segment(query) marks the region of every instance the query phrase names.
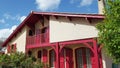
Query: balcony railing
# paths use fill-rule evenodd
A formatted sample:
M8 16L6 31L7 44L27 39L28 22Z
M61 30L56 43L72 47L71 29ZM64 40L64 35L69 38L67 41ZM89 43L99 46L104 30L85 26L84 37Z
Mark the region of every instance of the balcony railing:
M29 45L37 45L38 43L38 45L42 44L49 43L49 38L48 33L44 33L40 34L32 36L27 36L26 40L26 44Z

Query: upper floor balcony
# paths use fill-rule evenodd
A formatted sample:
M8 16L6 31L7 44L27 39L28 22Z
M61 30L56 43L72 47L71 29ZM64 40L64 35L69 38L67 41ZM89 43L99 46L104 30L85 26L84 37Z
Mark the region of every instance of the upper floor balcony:
M49 43L49 33L48 29L46 30L45 30L41 33L38 32L38 34L32 35L27 36L26 39L26 47L29 48L34 48L42 46L44 46L44 45Z

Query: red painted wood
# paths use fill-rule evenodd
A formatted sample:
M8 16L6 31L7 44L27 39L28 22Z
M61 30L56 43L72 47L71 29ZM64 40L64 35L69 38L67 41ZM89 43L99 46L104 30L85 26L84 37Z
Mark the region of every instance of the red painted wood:
M47 32L45 33L44 33L32 36L27 36L26 40L26 44L27 46L32 45L36 45L36 44L40 45L44 44L49 43L49 36Z
M73 50L68 48L64 49L66 50L66 68L74 68L73 65Z
M87 64L86 66L87 63L86 62L86 53L85 49L87 48L82 48L82 55L84 68L86 68Z
M80 60L76 58L80 58L82 59L83 67L83 68L87 68L87 56L86 49L90 49L88 48L82 47L81 48L77 48L75 51L76 63L76 68L78 68L78 63L79 65L78 60ZM91 55L92 51L90 50L90 60L89 60L91 63L92 68L94 68L92 65L92 53ZM83 56L79 57L81 56L78 57L77 54L78 56L77 51L80 50L81 50L81 55Z
M43 62L46 63L47 63L48 59L47 52L49 52L45 49L43 49Z
M95 53L91 53L91 56L92 68L96 68L96 64L94 54Z
M93 67L97 68L100 68L99 63L98 52L97 41L93 39L93 44L94 52L94 56L95 66Z
M8 45L7 48L7 53L10 53L11 47L10 49L10 45Z
M103 68L102 58L101 51L99 54L99 62L100 68Z
M60 68L60 55L59 51L60 47L59 48L59 43L56 43L56 66L54 67L59 68Z
M102 48L103 48L104 45L102 45L104 44L100 45L98 49L98 53L100 53Z
M64 54L64 49L62 49L60 53L60 68L65 68L65 64L64 59L65 59Z

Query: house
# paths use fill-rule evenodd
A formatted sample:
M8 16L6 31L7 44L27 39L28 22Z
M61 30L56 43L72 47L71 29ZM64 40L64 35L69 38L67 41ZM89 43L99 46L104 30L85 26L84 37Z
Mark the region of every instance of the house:
M30 56L34 56L35 58L39 59L45 64L49 65L50 67L51 68L112 68L112 61L104 54L104 50L101 50L102 47L97 43L98 31L95 27L96 24L104 19L104 16L101 14L79 14L65 13L47 12L36 12L32 11L27 17L14 31L7 39L3 44L2 46L7 48L5 51L6 54L9 54L13 52L17 51L25 53ZM101 4L101 2L103 0L99 0Z
M104 19L104 16L99 14L79 14L63 13L37 12L31 12L28 16L16 29L9 37L4 43L3 46L7 46L6 52L4 53L11 53L17 51L21 51L28 54L30 56L34 56L38 59L41 59L41 61L47 64L52 68L79 68L83 67L90 68L94 68L98 67L101 68L102 64L101 51L97 49L100 49L99 46L97 43L97 39L98 33L97 29L95 27L96 24Z

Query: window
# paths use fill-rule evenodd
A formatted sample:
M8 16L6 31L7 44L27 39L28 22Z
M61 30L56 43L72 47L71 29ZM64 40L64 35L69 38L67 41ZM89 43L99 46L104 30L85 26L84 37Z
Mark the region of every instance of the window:
M40 50L38 52L38 57L40 60L42 55L40 54L42 54Z
M29 30L29 36L33 36L33 34L32 30Z
M32 56L32 52L30 51L28 51L28 56L31 57Z
M91 61L91 54L90 49L86 48L82 48L84 47L77 49L76 50L76 68L92 68Z
M8 45L7 49L8 53L11 53L16 52L16 48L17 50L16 45L17 44L11 44L13 45Z
M119 64L112 63L112 68L119 68Z
M53 68L55 67L55 54L54 50L51 50L50 53L50 67Z

